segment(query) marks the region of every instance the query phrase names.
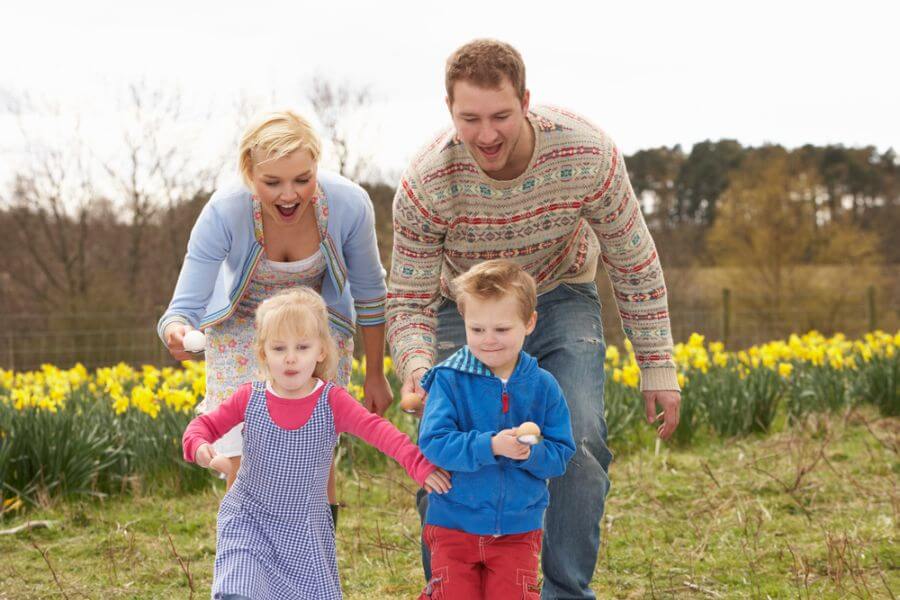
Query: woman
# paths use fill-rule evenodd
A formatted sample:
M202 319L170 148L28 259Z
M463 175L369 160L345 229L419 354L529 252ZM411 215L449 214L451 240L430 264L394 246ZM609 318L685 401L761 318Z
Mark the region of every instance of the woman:
M354 321L360 325L368 367L364 387L366 408L382 415L392 402L392 391L383 373L385 276L376 245L373 208L365 190L339 175L318 170L321 143L308 122L291 111L267 113L254 120L242 136L239 151L239 167L244 183L215 192L194 224L182 269L170 305L158 323L158 332L174 358L181 360L193 358L183 348L183 336L194 327L206 331L207 395L199 410L209 412L235 392L240 384L258 377L259 370L253 349L253 316L260 302L284 289L304 284L319 291L328 305L331 329L340 354L336 383L348 386L352 364ZM239 467L242 443L237 427L216 444L216 452L232 458L229 488ZM327 494L336 518L334 471L333 464Z

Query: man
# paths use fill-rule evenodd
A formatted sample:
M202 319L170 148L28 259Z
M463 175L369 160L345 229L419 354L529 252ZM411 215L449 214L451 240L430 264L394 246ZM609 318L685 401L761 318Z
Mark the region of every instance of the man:
M492 258L512 259L533 276L539 289L537 324L524 349L560 382L570 411L577 451L564 476L550 481L550 505L544 521L543 598L595 598L589 587L599 548L599 527L609 486L608 469L612 456L607 447L603 398L605 350L595 278L601 260L612 283L619 312L639 363L648 422L660 420L658 436L667 440L678 425L680 397L674 365L665 286L659 260L626 173L621 155L608 137L584 119L563 109L530 106L524 64L518 52L506 43L478 39L458 49L446 62L447 105L454 125L417 155L401 180L393 205L394 247L387 307L388 339L405 391L424 395L419 382L427 370L465 344L465 329L447 283L473 265ZM422 548L426 578L431 579L429 556ZM418 510L424 515L428 497L420 493Z

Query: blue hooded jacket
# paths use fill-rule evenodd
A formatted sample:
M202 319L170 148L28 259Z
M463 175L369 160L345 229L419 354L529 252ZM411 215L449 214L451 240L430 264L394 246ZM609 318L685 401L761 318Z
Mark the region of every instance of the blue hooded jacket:
M421 386L429 392L419 433L419 445L422 452L432 463L452 472L452 488L447 494L429 494L426 523L480 535L503 535L527 532L542 528L543 514L549 502L547 479L564 475L567 461L576 453L568 408L558 383L550 373L538 367L536 359L522 351L513 373L505 384L497 377L465 347L426 373ZM515 460L493 455L490 439L500 430L517 427L525 421L535 422L541 429L543 440L533 447L527 460Z

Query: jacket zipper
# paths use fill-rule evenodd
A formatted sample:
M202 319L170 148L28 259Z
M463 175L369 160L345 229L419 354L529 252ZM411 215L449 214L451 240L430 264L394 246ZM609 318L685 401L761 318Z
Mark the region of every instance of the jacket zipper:
M499 536L502 532L501 525L501 517L503 510L503 506L505 498L505 469L502 465L500 468L500 490L497 515L495 525L495 534ZM507 389L507 382L501 380L501 389L502 411L503 415L507 415L509 410L509 395ZM507 418L501 416L501 421L506 425Z

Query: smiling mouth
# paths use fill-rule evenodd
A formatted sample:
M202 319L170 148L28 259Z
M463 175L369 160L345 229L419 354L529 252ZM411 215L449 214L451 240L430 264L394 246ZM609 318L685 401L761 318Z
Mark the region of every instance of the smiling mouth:
M478 147L482 154L489 158L493 158L499 155L502 146L502 142L489 146L478 146Z
M288 370L290 371L286 371L283 373L287 376L294 376L298 374L299 372L300 371Z
M276 205L277 210L282 216L286 217L290 217L294 215L299 207L299 203L294 203L287 205Z

